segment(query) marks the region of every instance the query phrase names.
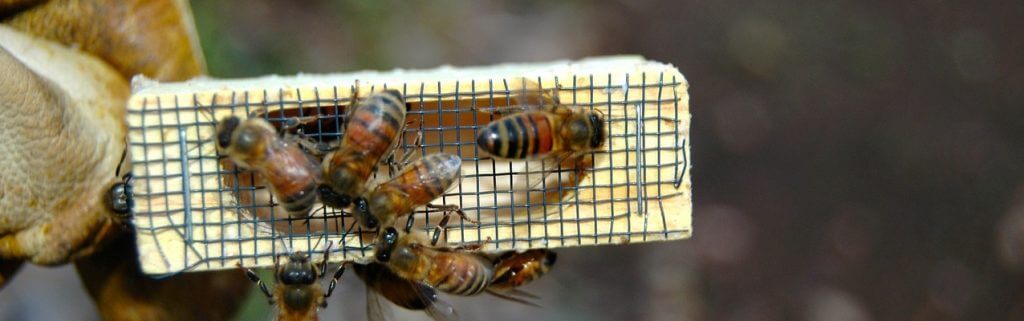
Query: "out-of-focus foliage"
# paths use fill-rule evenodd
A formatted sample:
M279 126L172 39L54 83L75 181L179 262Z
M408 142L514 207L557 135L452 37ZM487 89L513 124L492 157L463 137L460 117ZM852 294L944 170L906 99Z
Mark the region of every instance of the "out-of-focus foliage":
M472 65L633 53L678 65L691 82L695 238L684 242L563 250L551 275L526 289L546 297L542 310L486 298L450 299L466 320L999 320L1024 318L1024 143L1024 42L1017 31L1024 16L1024 2L780 1L759 3L735 1L529 1L523 2L469 1L194 1L197 23L212 76L224 77L401 68L425 68L443 64ZM347 275L324 314L324 320L363 319L363 287ZM246 319L261 318L267 312L252 310ZM264 310L267 304L255 301L250 307Z

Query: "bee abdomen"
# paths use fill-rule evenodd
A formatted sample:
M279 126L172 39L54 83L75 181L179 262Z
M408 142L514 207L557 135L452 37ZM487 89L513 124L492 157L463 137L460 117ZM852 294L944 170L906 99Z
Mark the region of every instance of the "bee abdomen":
M527 112L504 117L492 122L481 130L477 138L478 145L487 153L500 158L523 159L542 156L551 152L554 148L554 127L546 113L536 112Z
M405 105L397 91L385 91L371 96L365 102L358 104L347 125L342 149L349 148L367 153L367 159L375 160L384 155L394 142L402 127L406 114Z
M445 271L443 277L435 286L441 290L451 294L467 296L478 294L485 290L493 277L494 270L481 259L470 254L460 254L463 255L470 255L463 258L464 260L457 259L449 261L449 264L456 265L450 268L441 270Z
M306 217L312 209L316 201L316 185L314 181L310 181L300 192L287 195L288 196L280 201L285 210L293 217Z

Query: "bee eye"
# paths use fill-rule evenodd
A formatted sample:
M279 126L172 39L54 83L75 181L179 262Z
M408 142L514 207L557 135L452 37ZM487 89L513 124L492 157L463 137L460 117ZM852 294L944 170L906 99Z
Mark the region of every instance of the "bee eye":
M602 121L600 117L597 113L592 113L589 115L589 119L591 127L594 128L595 134L590 136L591 141L590 142L591 148L597 148L601 146L604 140L605 136L604 127Z
M130 210L129 198L127 194L127 185L124 183L115 183L108 192L108 197L109 199L108 204L113 212L120 214L127 214Z
M310 284L315 282L315 276L312 271L300 268L289 267L283 271L279 277L282 283L291 285L298 284Z
M370 208L367 199L363 197L358 197L354 202L357 216L359 221L365 228L370 229L374 229L378 228L379 224L379 220L371 213Z
M377 243L378 247L375 254L376 259L380 262L386 262L390 261L392 252L399 236L397 230L393 227L388 227L381 233L380 238Z
M229 116L221 121L220 128L217 134L217 142L220 148L226 148L230 145L232 136L235 130L239 125L240 121L237 117Z

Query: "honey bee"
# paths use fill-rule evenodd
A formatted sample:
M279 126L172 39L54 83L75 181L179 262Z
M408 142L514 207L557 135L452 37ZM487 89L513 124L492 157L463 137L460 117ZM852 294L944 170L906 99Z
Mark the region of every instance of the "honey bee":
M353 106L348 115L342 140L337 149L326 156L322 164L324 183L318 188L322 201L327 205L338 208L348 207L354 198L364 193L367 180L381 161L397 144L404 125L406 114L406 107L400 92L393 90L386 90L369 96L365 101L356 103L358 99L354 94L352 101Z
M364 228L375 229L381 226L391 226L398 217L409 214L417 207L425 205L432 208L440 208L446 212L445 223L449 212L457 212L462 218L472 222L455 205L443 206L428 204L433 200L442 195L459 181L461 177L461 158L450 154L432 154L417 160L401 169L392 179L377 186L372 190L354 200L355 216L357 220Z
M131 182L133 176L131 172L127 172L122 175L121 171L127 156L127 145L122 154L115 171L115 177L120 176L121 181L113 184L108 191L106 197L106 203L109 210L115 214L115 221L123 226L127 226L131 217L131 212L134 206L133 189Z
M495 273L493 264L482 256L472 252L443 248L437 248L432 246L437 240L436 236L430 246L424 243L419 234L415 234L407 231L401 235L394 227L389 226L382 231L376 243L375 260L385 265L399 277L408 280L421 283L444 292L452 294L466 296L479 294L487 289L494 277Z
M532 249L521 252L515 251L508 251L500 254L492 260L495 270L495 275L486 291L490 294L500 298L532 306L539 306L531 301L540 298L518 288L545 275L551 268L557 259L555 252L545 249Z
M511 114L495 120L491 122L480 130L477 137L477 143L484 152L497 158L508 159L537 159L559 154L564 155L576 155L598 149L603 145L606 138L603 116L598 112L590 110L578 110L560 103L557 97L541 89L539 84L523 79L523 90L516 95L516 100L526 104L526 111Z
M367 264L354 264L353 269L357 276L367 285L367 314L370 321L382 320L389 320L389 310L380 299L381 297L403 308L416 311L423 311L434 320L438 321L447 320L457 320L458 316L455 311L446 301L440 300L435 290L427 285L402 278L397 275L386 266L380 263L374 262Z
M332 294L338 280L344 272L343 266L336 271L326 293L318 282L321 277L325 275L330 247L329 244L324 253L324 260L319 264L315 264L304 254L297 252L291 254L284 265L280 265L275 261L275 282L273 292L269 291L265 283L261 281L257 274L252 269L244 269L248 278L259 286L271 305L277 305L277 320L287 321L310 320L318 320L317 309L327 307L326 299ZM239 262L239 268L243 268Z
M495 275L488 287L488 291L506 291L515 289L541 277L549 271L556 261L557 256L555 252L545 249L532 249L521 252L513 251L508 251L498 256L494 261Z
M296 145L279 137L274 127L264 119L257 117L251 117L243 121L234 116L228 116L218 123L216 135L218 149L239 167L251 170L261 175L267 183L272 193L281 203L290 216L297 218L307 217L316 200L316 184L320 173L311 158Z

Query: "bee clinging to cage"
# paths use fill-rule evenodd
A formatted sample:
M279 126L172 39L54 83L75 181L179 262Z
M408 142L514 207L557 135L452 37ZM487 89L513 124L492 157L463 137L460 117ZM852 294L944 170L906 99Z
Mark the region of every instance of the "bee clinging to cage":
M523 79L518 81L523 87L513 91L516 100L525 111L508 115L491 122L480 130L477 137L477 143L482 151L497 158L508 159L538 159L556 155L571 156L595 150L603 146L606 138L604 117L598 111L579 109L561 104L557 96L543 90L538 83Z
M495 275L487 289L487 293L503 298L527 304L533 304L520 297L537 298L518 289L520 287L541 277L549 272L558 257L554 251L546 249L533 249L524 251L507 251L496 256L493 260Z
M457 320L458 316L453 308L446 302L440 299L434 289L422 283L408 280L397 275L382 263L373 262L368 264L354 264L353 269L358 277L367 285L367 311L368 319L372 321L389 320L389 308L381 301L381 297L405 309L417 311L423 311L435 321Z
M381 162L397 145L403 129L406 116L406 106L399 91L393 90L386 90L374 94L360 102L354 90L352 101L341 142L337 149L326 156L322 164L324 183L319 189L322 201L327 205L337 208L347 208L355 198L364 193L366 183L375 169Z
M134 206L133 189L131 182L133 176L131 172L121 173L122 168L127 159L128 150L127 145L122 154L119 162L115 170L115 177L120 177L120 181L113 184L108 191L106 195L106 202L108 209L116 215L114 219L117 223L126 226L129 222L131 218L131 212Z
M417 207L425 205L432 208L437 208L446 212L446 219L451 212L457 213L464 219L472 222L456 205L443 206L429 204L434 200L458 183L461 178L461 170L462 162L460 157L448 154L430 154L407 165L395 174L393 178L377 186L354 200L356 219L365 228L373 229L379 226L391 226L399 216L410 214Z
M520 252L518 251L508 251L500 254L494 259L495 271L495 277L488 289L502 290L520 287L530 282L539 278L549 272L556 260L557 256L554 251L546 249L533 249Z
M318 264L313 263L307 255L297 252L292 253L285 264L281 265L275 261L275 285L272 293L252 269L244 269L248 278L258 285L271 304L277 307L277 320L288 321L311 320L318 320L317 309L327 306L326 300L333 292L338 280L344 272L343 266L335 272L326 293L318 282L325 275L330 248L330 244L325 248L323 261ZM239 268L243 268L239 262Z
M428 245L423 234L410 232L410 223L401 235L398 230L389 226L382 231L376 243L375 259L385 265L399 277L412 281L422 283L447 293L465 296L478 294L486 290L495 274L493 264L477 253L453 249L434 247L438 239L436 234Z
M290 142L280 137L274 127L264 119L257 117L252 117L242 120L235 116L228 116L217 123L216 140L218 149L239 167L251 170L261 175L267 183L272 193L292 217L303 218L308 216L316 200L316 184L320 174L314 162L296 143Z

